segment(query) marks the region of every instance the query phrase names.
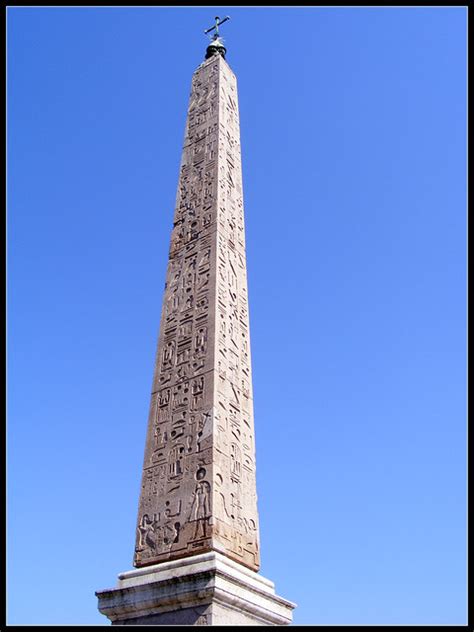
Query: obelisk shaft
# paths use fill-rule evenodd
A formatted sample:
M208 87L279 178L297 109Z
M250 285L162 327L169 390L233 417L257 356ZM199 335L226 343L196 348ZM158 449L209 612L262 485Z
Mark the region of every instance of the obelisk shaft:
M259 569L259 547L255 473L255 453L241 164L236 78L221 55L213 55L198 68L193 76L179 180L152 390L137 526L135 566L143 566L213 550L220 552L254 570Z

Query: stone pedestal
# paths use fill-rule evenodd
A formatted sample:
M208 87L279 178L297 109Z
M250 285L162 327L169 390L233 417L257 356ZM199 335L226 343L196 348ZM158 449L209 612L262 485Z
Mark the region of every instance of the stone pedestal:
M95 592L99 600L99 611L110 619L113 625L290 625L295 604L276 595L273 582L216 552L210 552L126 572L120 574L117 588Z

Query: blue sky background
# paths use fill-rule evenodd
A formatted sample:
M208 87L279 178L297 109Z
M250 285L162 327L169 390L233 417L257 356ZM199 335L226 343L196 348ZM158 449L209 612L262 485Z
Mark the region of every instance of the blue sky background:
M9 8L8 23L8 624L109 624L98 611L94 591L114 586L119 572L131 569L150 389L190 83L208 44L202 30L212 25L215 14L232 16L222 30L239 87L256 435L262 574L275 582L277 593L297 603L294 624L466 624L466 8L199 8L82 8Z

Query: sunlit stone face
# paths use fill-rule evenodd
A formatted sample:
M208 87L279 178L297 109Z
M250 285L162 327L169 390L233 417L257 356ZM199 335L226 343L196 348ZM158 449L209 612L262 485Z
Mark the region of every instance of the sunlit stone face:
M142 566L213 550L219 551L254 570L259 568L258 520L256 496L254 430L243 206L238 105L236 79L225 60L218 53L202 63L193 76L176 202L153 383L137 525L134 566Z

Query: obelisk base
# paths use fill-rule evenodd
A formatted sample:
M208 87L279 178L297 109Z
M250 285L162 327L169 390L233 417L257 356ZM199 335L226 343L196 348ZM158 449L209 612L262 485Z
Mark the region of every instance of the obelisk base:
M95 592L99 600L99 611L110 619L113 625L286 625L291 623L295 604L275 595L274 583L217 552L210 552L126 572L120 574L117 588Z

